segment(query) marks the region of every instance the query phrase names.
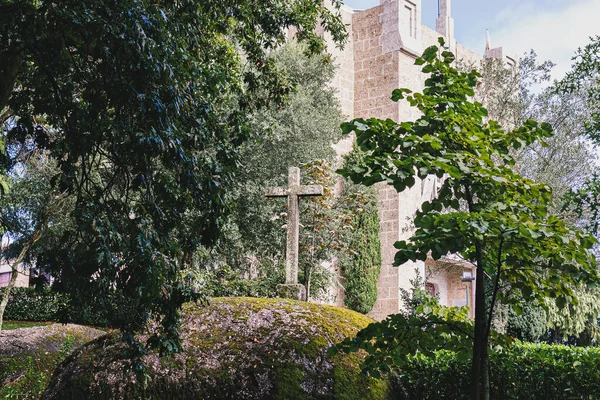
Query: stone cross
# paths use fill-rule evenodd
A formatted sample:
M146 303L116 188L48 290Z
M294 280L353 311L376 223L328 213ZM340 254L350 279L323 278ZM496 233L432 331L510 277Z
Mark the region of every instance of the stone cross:
M282 187L268 188L265 192L265 196L270 197L287 197L288 203L286 254L286 284L278 287L279 293L281 297L292 298L305 301L306 297L305 289L303 285L298 284L298 251L299 229L299 197L310 196L323 196L323 187L319 185L300 185L300 170L296 167L289 167L288 172L288 187Z

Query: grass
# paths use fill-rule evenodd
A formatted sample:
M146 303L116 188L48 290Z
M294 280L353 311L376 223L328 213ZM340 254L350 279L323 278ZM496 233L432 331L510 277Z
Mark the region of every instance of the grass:
M2 326L2 330L11 330L21 328L27 328L37 326L43 326L51 324L51 322L41 322L19 321L4 321Z

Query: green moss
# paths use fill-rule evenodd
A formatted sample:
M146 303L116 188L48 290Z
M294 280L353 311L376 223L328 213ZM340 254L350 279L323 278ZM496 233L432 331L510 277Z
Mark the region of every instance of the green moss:
M274 382L273 397L274 399L283 400L293 400L305 398L301 385L304 380L305 373L304 369L296 365L284 364L277 366L273 381Z
M333 369L334 383L333 391L335 400L351 400L356 399L373 400L390 398L390 390L388 381L371 378L357 372L360 359L357 355L352 356L337 360ZM366 386L369 390L365 391Z

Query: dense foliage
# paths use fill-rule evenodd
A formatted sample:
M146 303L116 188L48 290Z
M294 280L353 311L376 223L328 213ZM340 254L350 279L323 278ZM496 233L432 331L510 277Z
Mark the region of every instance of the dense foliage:
M343 227L348 226L353 214L373 205L374 200L363 187L347 183L341 188L334 170L340 161L333 146L342 138L339 126L342 116L335 91L330 84L336 70L329 55L307 55L305 46L292 42L269 54L269 58L296 83L295 91L290 94L284 106L274 105L251 115L251 128L258 133L256 140L247 142L241 148L240 167L232 196L236 205L226 227L225 234L209 258L203 255L204 249L196 254L196 265L192 275L221 275L219 279L209 281L223 283L223 291L246 292L250 295L276 296L273 276L281 277L285 253L287 202L283 199L265 199L265 188L287 185L287 173L290 166L301 167L301 184L317 184L324 187L324 196L300 199L299 282L304 284L311 298L327 301L333 300L339 283L331 261L348 253L351 232ZM260 279L268 283L261 286ZM222 291L213 285L217 293ZM223 280L226 275L231 281Z
M529 302L522 305L518 314L513 307L508 310L508 317L506 333L511 336L523 341L532 342L537 342L545 338L548 332L547 322L548 318L545 309L535 302Z
M581 76L576 85L565 91L565 82L572 81L572 75L562 82L550 82L550 73L554 65L549 61L539 62L535 53L531 51L520 59L517 66L509 67L503 60L486 58L474 66L481 72L482 77L476 88L475 99L485 104L489 114L488 118L499 121L504 127L515 127L530 119L547 122L553 127L553 136L512 151L517 162L513 169L523 176L552 187L552 201L547 210L571 227L583 227L594 233L595 218L592 203L596 201L596 191L593 175L598 161L597 150L588 132L596 112L591 98L593 85L588 77ZM540 339L566 343L590 343L590 339L596 340L598 311L590 297L596 292L584 287L573 287L574 292L580 301L562 309L555 306L553 300L544 301L548 309L544 310L535 304L525 301L513 305L510 312L505 304L496 311L496 316L508 313L509 332L520 338ZM501 283L501 289L510 293L510 285ZM522 307L523 315L518 313ZM543 314L547 319L542 322Z
M241 147L240 166L232 195L235 204L220 251L224 256L227 263L235 267L246 267L248 254L252 254L260 259L282 259L285 248L285 231L282 227L286 220L280 216L286 211L284 200L267 200L264 195L265 188L287 185L288 167L304 165L319 160L335 163L335 152L332 146L342 137L338 126L342 119L339 103L335 96L335 91L329 84L335 74L335 66L327 55L307 55L305 46L292 42L270 54L268 59L287 74L295 84L294 92L290 93L284 105L275 104L250 114L250 125L256 136ZM306 169L300 182L306 185Z
M595 37L591 37L590 43L583 47L578 49L573 59L574 63L571 70L560 83L558 90L561 92L571 93L579 91L583 91L586 93L584 106L592 116L586 123L583 133L596 143L600 143L600 36L596 35Z
M70 302L67 294L59 292L47 287L43 288L15 287L10 291L9 300L4 315L4 319L8 320L23 321L56 321L60 320L64 322L100 326L106 326L110 324L110 319L113 314L109 312L103 312L100 310L92 310L87 307L80 307L69 310L68 305ZM5 288L0 288L0 295L4 294ZM114 308L119 306L115 303ZM109 300L116 300L114 297Z
M344 279L344 304L351 309L363 313L368 313L373 307L377 299L378 292L377 285L381 264L381 245L379 235L379 218L376 210L369 210L355 216L352 221L351 226L353 231L349 247L351 253L341 264L342 272Z
M436 199L424 202L414 221L416 230L410 240L396 243L395 265L401 265L409 260L425 260L429 255L435 259L448 254L456 254L476 265L476 286L485 287L484 275L491 277L490 291L476 290L475 309L475 329L473 342L471 392L472 399L488 398L487 361L488 342L495 305L499 298L508 303L512 299L498 289L501 282L510 284L512 296L528 299L555 298L559 307L575 301L573 289L578 283L597 280L596 262L590 250L595 242L593 238L576 229L570 228L547 211L553 197L549 187L518 175L512 168L516 162L509 149L518 149L551 136L551 126L528 120L523 125L507 132L495 121L486 119L488 113L481 103L471 101L479 75L476 71L461 73L451 66L455 55L432 45L416 62L428 76L423 93L413 93L408 89L395 89L392 95L393 100L405 99L422 114L415 122L395 122L391 120L357 119L342 126L346 132L356 131L358 145L367 153L360 164L342 173L368 186L385 180L400 192L430 175L445 178ZM393 332L381 325L372 332L383 341L389 340Z
M422 354L426 356L432 356L439 350L452 350L462 359L469 359L473 336L473 322L468 315L468 307L449 307L440 305L437 299L428 295L420 290L412 295L407 305L411 303L416 307L403 313L389 315L385 320L373 323L361 331L353 338L347 338L329 350L332 355L341 351L347 353L362 350L367 354L361 364L361 370L371 376L379 377L403 368L410 363L411 357L417 354ZM493 334L499 343L507 338Z
M8 139L9 154L19 154L33 147L44 150L58 163L59 173L50 180L54 188L73 200L73 225L62 232L57 246L37 255L37 264L53 272L75 307L86 304L102 309L117 307L111 321L129 334L154 317L162 326L148 344L170 351L178 349L178 310L183 302L197 296L179 278L179 271L190 263L198 244L213 245L227 216L230 188L235 177L240 146L248 140L247 114L268 104L280 103L293 86L284 73L265 54L284 43L289 28L296 27L297 37L308 43L309 51L320 51L324 42L315 32L319 22L339 44L346 35L340 17L316 0L283 1L164 1L160 2L96 0L58 1L4 0L0 2L0 104L2 136ZM251 70L244 69L245 64L256 67Z
M30 321L51 321L56 320L59 308L67 302L67 297L48 288L38 289L23 287L16 287L11 290L9 302L6 309L4 317L9 320ZM0 293L3 293L5 289L0 289Z
M600 382L597 376L600 365L600 348L577 348L560 345L534 344L518 342L508 348L495 348L490 355L491 381L491 399L497 400L538 399L590 399L600 397ZM411 356L398 375L395 391L400 399L421 400L445 399L449 400L468 399L470 378L467 372L469 367L468 360L462 359L451 351L440 351L430 356L419 355Z

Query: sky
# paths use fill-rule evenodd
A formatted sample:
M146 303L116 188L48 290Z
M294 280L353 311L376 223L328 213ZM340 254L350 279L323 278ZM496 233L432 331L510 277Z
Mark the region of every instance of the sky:
M532 49L538 54L539 61L550 60L556 64L552 76L559 79L570 69L571 61L576 49L587 45L590 36L600 35L600 0L452 0L452 15L455 21L455 37L458 42L477 52L483 53L485 46L485 31L489 28L492 47L503 47L505 54L519 57ZM438 11L438 0L422 0L422 23L434 29ZM345 4L356 9L370 8L379 4L379 0L344 0Z

